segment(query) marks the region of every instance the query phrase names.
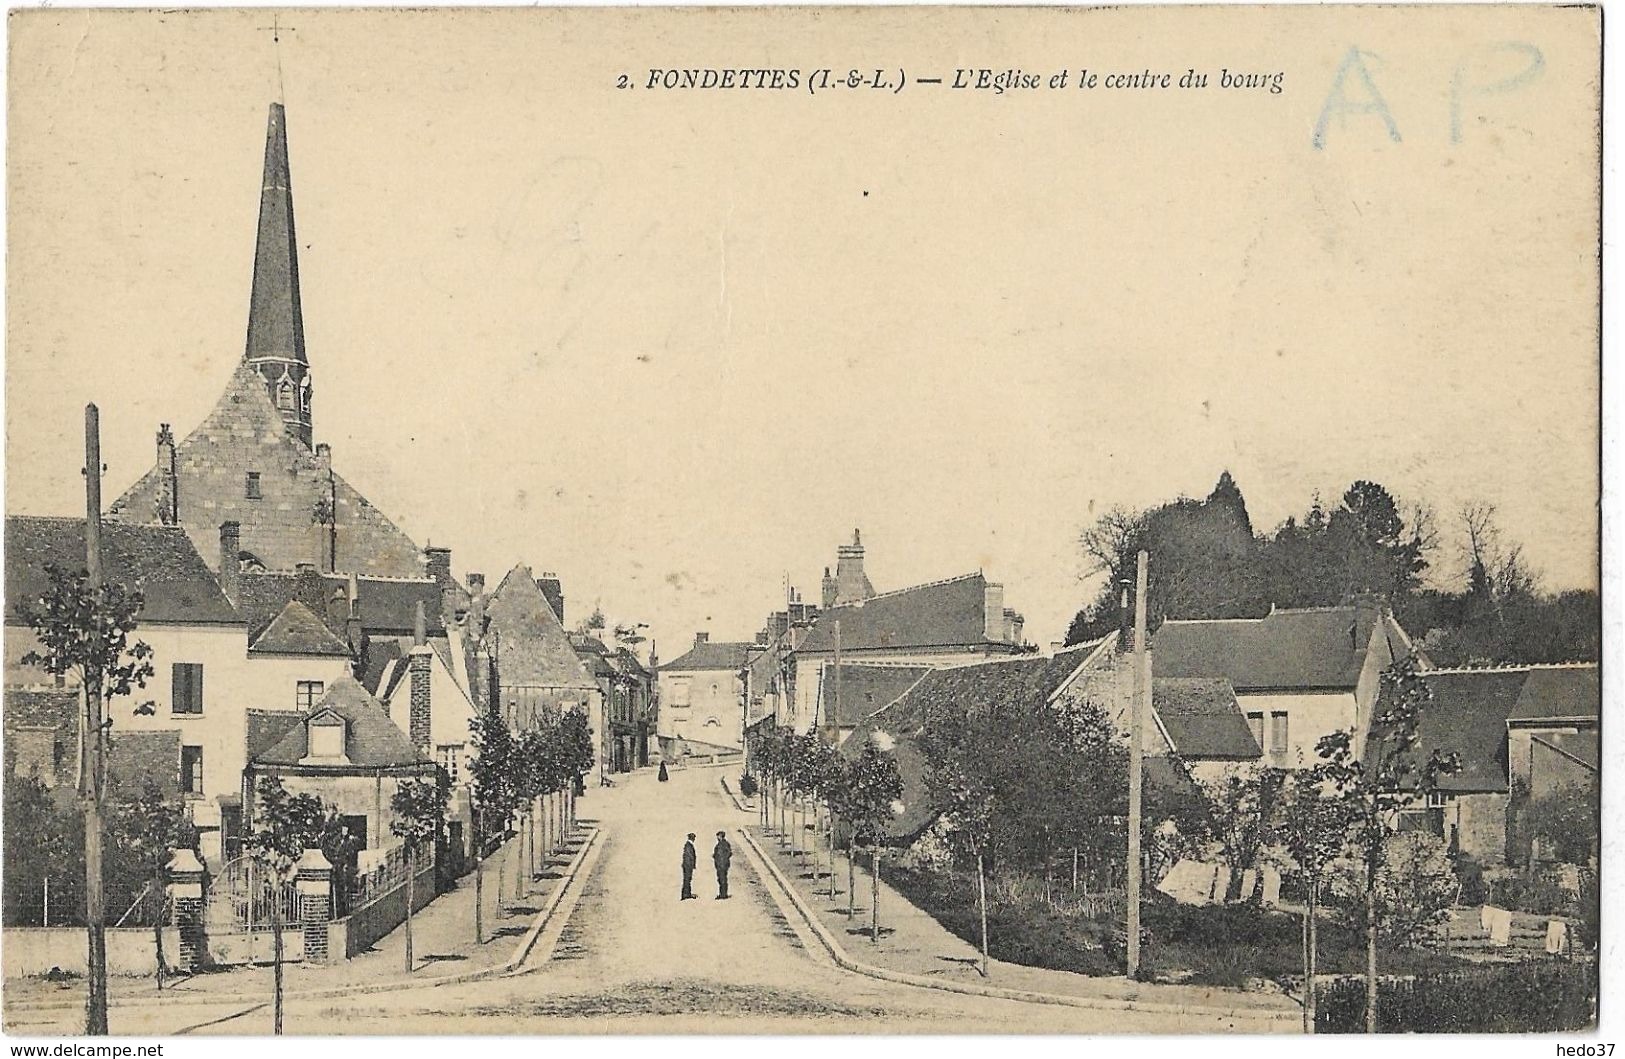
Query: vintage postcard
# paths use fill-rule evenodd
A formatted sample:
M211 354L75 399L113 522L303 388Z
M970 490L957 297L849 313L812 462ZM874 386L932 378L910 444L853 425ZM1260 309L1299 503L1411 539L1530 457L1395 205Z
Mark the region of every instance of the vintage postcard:
M114 1035L1581 1033L1597 1025L1600 922L1600 9L1533 5L1450 7L13 10L7 91L3 1028L12 1038Z

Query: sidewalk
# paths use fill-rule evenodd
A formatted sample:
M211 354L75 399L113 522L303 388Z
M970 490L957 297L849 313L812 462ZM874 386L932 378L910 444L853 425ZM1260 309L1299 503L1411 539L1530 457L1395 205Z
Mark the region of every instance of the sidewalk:
M352 959L329 964L285 963L284 988L287 995L308 990L344 989L359 991L411 981L494 970L511 960L550 896L566 881L564 873L589 836L591 828L578 828L563 852L549 857L524 896L514 898L518 839L512 840L485 861L482 900L484 943L474 941L474 874L470 872L413 916L414 970L409 976L405 969L405 930L403 924ZM163 997L265 999L274 987L270 935L266 933L256 942L256 956L264 962L166 979L163 993L158 993L154 977L109 976L109 996L111 1004L147 1002ZM81 977L57 983L34 977L5 980L4 1000L7 1010L65 1003L83 1004L85 984Z
M847 862L838 850L835 859L835 899L829 896L830 881L827 852L807 853L804 862L781 844L777 830L752 822L745 829L825 930L836 940L850 960L886 970L974 989L991 988L1096 1000L1224 1010L1246 1019L1272 1023L1302 1016L1297 1004L1282 996L1225 989L1135 982L1123 976L1097 977L991 960L987 979L980 976L980 950L952 933L886 884L883 870L879 892L880 943L876 946L869 936L871 878L861 864L856 871L855 917L848 919Z

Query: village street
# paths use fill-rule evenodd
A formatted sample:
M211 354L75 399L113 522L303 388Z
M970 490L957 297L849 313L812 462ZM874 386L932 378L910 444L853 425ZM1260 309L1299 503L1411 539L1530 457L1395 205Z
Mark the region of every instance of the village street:
M897 1031L924 1033L1291 1031L1291 1023L1255 1023L1220 1017L1054 1006L932 990L865 977L836 967L802 924L776 900L736 830L751 819L722 794L717 768L676 769L664 785L648 772L621 776L615 789L594 790L581 803L582 816L596 821L601 832L579 878L559 909L562 919L545 929L528 963L512 976L438 987L411 988L338 999L292 1000L285 1013L287 1034L530 1034L687 1032L802 1033ZM187 1001L176 996L162 1003L113 1010L115 1034L265 1034L271 1032L271 1006ZM728 830L735 848L730 901L717 901L710 854L717 830ZM695 877L698 900L681 903L679 860L683 837L696 832L700 866ZM72 1032L82 1013L72 1010L13 1022L12 1031L29 1035Z

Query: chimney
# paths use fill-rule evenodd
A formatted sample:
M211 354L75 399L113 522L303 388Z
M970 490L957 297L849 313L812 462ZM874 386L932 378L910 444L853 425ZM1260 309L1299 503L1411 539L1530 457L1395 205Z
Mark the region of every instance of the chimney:
M985 581L984 637L989 640L1003 641L1005 637L1005 613L1003 605L1004 594L1003 585Z
M695 644L697 645L707 643L709 642L709 632L701 631L695 633Z
M165 525L175 525L178 521L178 480L176 466L175 444L169 423L162 423L156 439L157 464L160 474L160 491L157 505L159 522Z
M302 578L306 578L314 576L317 568L315 563L306 561L296 563L295 568L295 573Z
M426 610L423 602L420 598L415 604L414 625L414 646L422 647L427 645L427 625Z
M1004 615L1007 641L1018 645L1022 643L1021 634L1024 623L1024 617L1011 608L1004 608Z
M331 444L325 443L318 443L315 447L315 454L319 462L325 466L331 466Z
M352 572L349 576L347 588L349 611L345 621L346 639L351 649L353 656L359 659L364 645L364 636L362 625L361 605L359 597L359 583L357 575Z
M561 625L565 622L565 600L561 582L557 575L552 573L543 573L538 579L538 585Z
M832 575L830 568L825 566L822 582L822 607L826 610L834 606L837 595L838 587L837 580Z
M219 528L220 540L220 560L219 579L222 590L228 599L235 605L240 597L241 577L240 548L240 526L238 522L229 520L222 523Z
M451 550L447 548L430 546L424 549L425 565L427 575L436 582L440 589L442 614L449 615L455 609L456 585L451 572Z
M837 552L837 564L835 573L836 589L831 606L861 601L871 598L875 593L864 570L865 550L861 542L860 530L854 529L852 544L839 546Z

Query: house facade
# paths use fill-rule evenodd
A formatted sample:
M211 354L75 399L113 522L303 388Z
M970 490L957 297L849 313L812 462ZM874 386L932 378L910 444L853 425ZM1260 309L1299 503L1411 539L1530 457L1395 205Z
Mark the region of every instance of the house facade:
M708 633L700 632L687 652L658 668L659 709L657 731L662 755L669 758L682 757L685 751L696 753L743 750L744 741L747 673L750 661L760 653L757 643L712 641Z

